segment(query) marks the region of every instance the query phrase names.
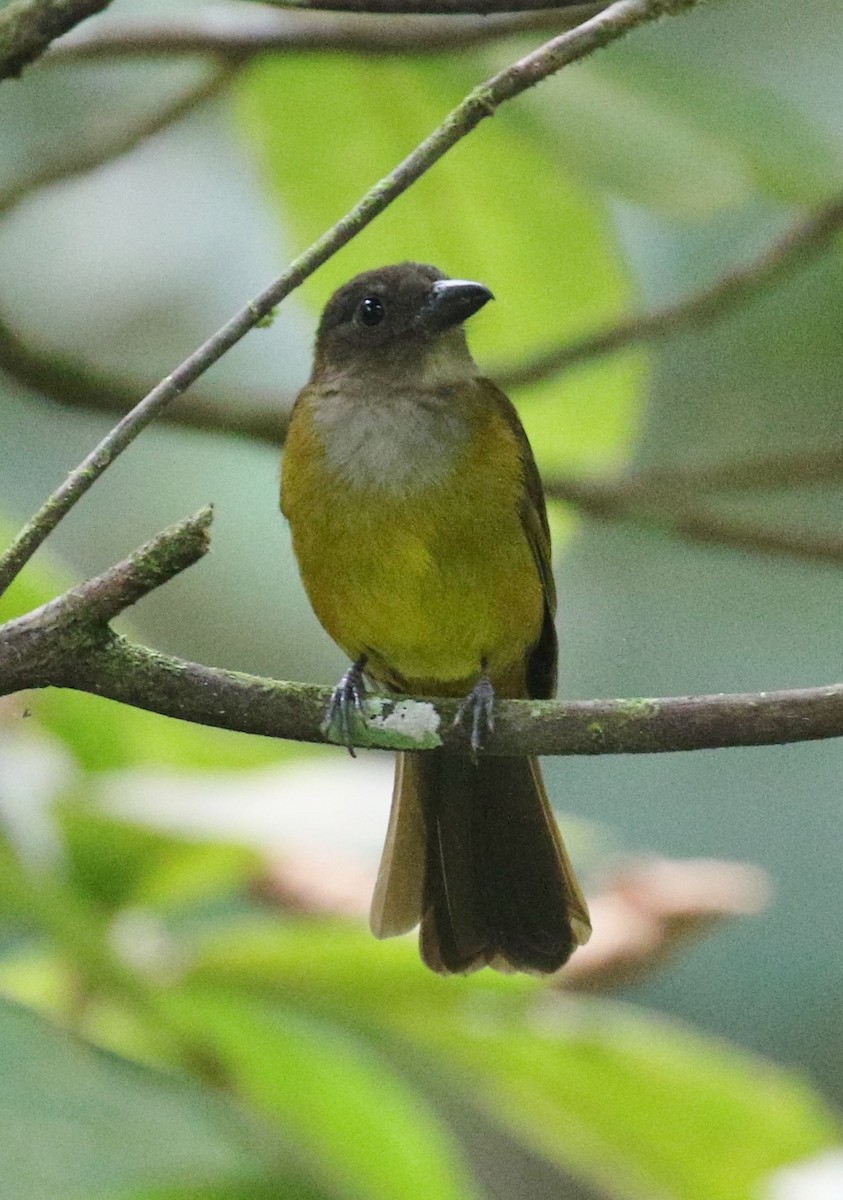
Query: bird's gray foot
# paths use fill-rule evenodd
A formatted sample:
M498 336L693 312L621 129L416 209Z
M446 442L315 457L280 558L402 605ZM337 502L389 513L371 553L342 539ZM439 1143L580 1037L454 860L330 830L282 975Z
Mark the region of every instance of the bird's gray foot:
M338 720L341 740L353 758L357 756L352 742L352 713L356 712L361 719L365 721L363 702L365 695L364 671L367 659L363 657L349 667L333 691L326 713L325 722L329 729Z
M454 724L460 724L470 717L470 741L472 756L475 757L482 748L485 737L494 733L494 711L495 693L493 685L484 673L478 680L471 692L460 704L456 713Z

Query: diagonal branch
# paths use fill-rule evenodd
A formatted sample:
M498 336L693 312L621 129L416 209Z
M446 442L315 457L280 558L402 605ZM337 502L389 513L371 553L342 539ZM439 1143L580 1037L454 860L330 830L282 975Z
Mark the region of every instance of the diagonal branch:
M779 282L823 251L843 227L843 194L839 194L805 218L798 221L754 260L723 275L712 284L650 313L639 314L567 344L541 351L525 361L501 365L491 371L502 385L513 387L533 383L585 362L589 362L628 347L659 340L691 328L700 328L729 314L750 299Z
M492 115L498 107L573 62L614 41L640 25L665 14L692 7L698 0L619 0L606 11L530 53L474 89L410 155L374 187L349 212L290 265L285 272L187 358L130 412L66 479L24 527L0 560L0 594L72 507L128 445L162 411L311 274L353 238L484 119Z
M25 66L39 57L54 40L88 17L104 10L110 4L110 0L12 0L0 13L0 79L18 76Z
M0 314L0 371L60 406L110 414L124 414L130 409L139 389L137 384L62 353L30 345ZM263 396L253 391L247 404L235 407L230 404L231 389L225 390L225 399L216 397L213 391L203 389L202 394L193 393L189 400L178 400L161 414L161 420L172 425L217 434L244 437L279 448L284 440L292 398L277 392Z
M75 657L82 661L88 653L114 637L107 624L144 596L164 584L201 558L210 548L209 532L213 514L211 506L165 530L125 559L102 574L76 587L28 614L0 625L0 678L6 694L28 687L48 686L66 662L72 666Z
M322 724L330 689L230 672L164 655L114 634L108 623L121 611L202 557L207 550L211 512L207 509L165 531L121 563L37 610L0 627L0 695L49 686L73 688L176 718L242 732L312 742L333 740ZM762 693L624 700L556 701L500 701L496 706L496 731L486 753L576 755L650 753L796 742L843 736L843 683L828 686ZM354 745L382 749L429 749L442 746L457 752L467 752L466 731L454 724L456 702L426 699L369 697L365 725L354 719Z

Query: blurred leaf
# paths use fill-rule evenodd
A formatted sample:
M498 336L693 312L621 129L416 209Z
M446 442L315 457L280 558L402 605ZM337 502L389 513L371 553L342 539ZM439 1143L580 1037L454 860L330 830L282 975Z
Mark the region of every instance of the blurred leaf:
M480 362L512 359L554 339L565 340L618 314L629 305L630 288L606 212L597 198L574 185L558 157L547 152L546 134L507 106L454 149L304 285L319 308L334 288L362 269L408 258L430 261L457 276L478 278L493 287L498 300L470 325L472 346ZM438 63L303 58L266 59L245 73L240 92L244 123L255 145L271 197L285 223L291 224L305 243L322 233L436 126L478 78L481 69ZM622 462L633 433L643 381L643 356L632 355L598 365L545 388L532 389L526 418L539 460L546 467L573 460ZM543 397L551 398L554 410L543 409L540 421L531 419Z
M61 739L84 768L97 772L146 763L167 764L202 769L238 769L268 764L296 753L295 744L195 725L71 690L49 689L30 692L26 700L38 723ZM73 585L63 571L40 561L28 566L0 599L0 623L33 610ZM4 546L15 536L12 527L0 518L0 546Z
M769 1171L836 1143L841 1133L836 1120L807 1085L768 1064L656 1018L615 1006L587 1002L568 1005L563 1001L536 1009L523 1025L487 1025L469 1018L456 1027L426 1023L420 1013L409 1032L417 1042L439 1049L450 1063L469 1072L467 1081L479 1104L514 1130L527 1144L624 1198L667 1194L680 1200L756 1200L758 1184Z
M681 108L667 106L660 97L650 95L634 73L615 72L601 59L557 76L524 97L528 112L540 121L545 137L557 155L585 185L682 220L699 221L744 202L751 191L747 165L733 147L715 132L695 128Z
M705 138L735 156L758 190L767 197L788 204L815 204L827 198L843 182L843 157L833 141L781 94L730 73L671 60L633 45L625 47L625 54L606 55L592 65L596 75L628 92L632 100L650 104L686 124L689 138Z
M300 1182L292 1177L282 1181L259 1179L249 1180L243 1183L198 1188L192 1187L135 1192L128 1194L121 1193L118 1200L323 1200L329 1194L304 1181Z
M140 1067L94 1049L57 1030L33 1014L0 1001L0 1051L4 1067L0 1074L0 1154L3 1200L82 1200L124 1194L131 1188L207 1182L250 1177L255 1172L254 1155L244 1142L242 1117L222 1101L204 1096L191 1083Z
M125 906L146 905L169 907L190 904L209 896L218 896L241 886L253 873L257 864L257 854L245 848L209 842L195 842L112 817L86 805L65 804L59 810L60 823L65 836L68 881L91 903L108 912Z
M631 202L683 220L699 222L747 202L754 188L771 198L790 204L816 203L827 197L843 179L843 159L832 141L781 95L735 76L676 62L629 43L571 72L566 72L525 96L526 110L539 119L556 151L585 182Z
M286 1136L302 1148L312 1175L343 1195L395 1200L469 1200L475 1193L454 1142L418 1093L400 1079L375 1051L338 1024L329 1024L301 1011L295 1013L231 992L183 991L171 1001L178 1020L212 1050L228 1075L231 1086L260 1113L282 1126Z
M470 979L441 980L420 967L411 944L364 947L362 931L337 928L276 931L261 926L216 939L197 964L198 977L273 991L373 1033L390 1029L438 1056L443 1076L458 1071L467 1096L535 1150L619 1197L671 1196L675 1200L754 1200L756 1184L766 1172L833 1143L840 1134L834 1117L802 1082L759 1060L668 1023L622 1007L546 993L532 980L504 978L487 971Z
M33 696L31 707L41 723L65 742L86 769L96 771L112 770L145 764L165 765L196 769L242 769L274 763L297 752L295 744L193 724L123 705L85 693L51 689Z
M466 1002L490 1004L509 1013L522 1011L526 999L535 994L538 984L525 976L506 977L487 970L472 978L470 991L420 966L415 936L380 942L359 924L319 921L280 926L278 920L249 919L215 930L211 937L201 939L193 959L191 978L202 987L216 984L272 990L281 986L286 996L330 1015L342 1012L355 1023L379 1022L386 1011L396 1017L423 1009L431 1021L460 1012Z

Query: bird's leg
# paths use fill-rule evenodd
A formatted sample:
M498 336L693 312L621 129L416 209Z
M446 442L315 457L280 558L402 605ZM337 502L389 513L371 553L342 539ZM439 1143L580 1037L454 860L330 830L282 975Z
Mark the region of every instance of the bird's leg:
M494 733L494 711L495 693L494 688L487 674L488 664L484 658L481 663L481 675L471 692L459 705L454 720L455 725L462 723L469 714L471 715L471 736L470 741L472 757L476 757L483 744L485 735Z
M364 671L368 657L364 655L349 667L334 689L326 712L325 723L330 728L338 716L342 741L351 756L356 759L356 752L352 743L351 720L352 710L356 711L360 718L365 721L363 702L365 695Z

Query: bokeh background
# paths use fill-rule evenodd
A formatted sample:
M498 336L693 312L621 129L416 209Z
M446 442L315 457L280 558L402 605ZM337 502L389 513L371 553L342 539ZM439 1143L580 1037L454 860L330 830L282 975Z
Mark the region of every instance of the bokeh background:
M0 980L2 1190L8 1200L67 1197L644 1197L803 1200L843 1194L839 1160L789 1176L779 1169L832 1151L843 1088L842 747L836 742L671 755L547 760L547 785L593 892L633 855L737 860L766 870L772 899L762 914L730 922L641 979L589 1000L498 977L440 983L418 964L412 942L374 944L359 918L315 919L308 908L358 914L380 849L390 789L389 762L186 727L86 697L54 692L0 702L0 797L6 828ZM277 508L278 450L237 433L238 411L283 412L307 376L315 317L331 289L361 268L412 256L490 285L498 300L471 324L472 348L492 373L621 318L678 299L757 255L801 216L839 192L843 175L840 27L836 1L725 0L646 28L499 111L285 303L271 327L252 332L195 389L227 415L230 433L157 426L147 430L72 513L4 603L14 613L107 566L169 523L211 500L215 506L213 555L142 603L120 625L142 640L183 657L280 678L332 683L346 666L309 611ZM541 39L540 33L432 55L275 54L248 61L180 119L117 156L120 140L220 70L203 55L58 58L0 86L0 488L3 533L10 535L113 422L106 412L56 402L74 371L102 398L140 397L423 138L473 85ZM824 453L843 444L843 269L838 241L719 321L512 389L546 478L688 468L791 452ZM833 682L843 677L840 563L681 541L657 519L599 521L554 504L562 694L568 698L759 690ZM843 485L835 482L681 498L727 518L838 537ZM126 21L204 20L222 10L195 0L120 0L84 32ZM13 340L48 369L42 387L12 357ZM232 24L259 7L243 0L224 7ZM68 178L35 186L59 162Z

